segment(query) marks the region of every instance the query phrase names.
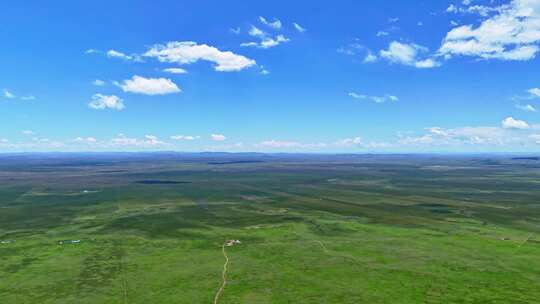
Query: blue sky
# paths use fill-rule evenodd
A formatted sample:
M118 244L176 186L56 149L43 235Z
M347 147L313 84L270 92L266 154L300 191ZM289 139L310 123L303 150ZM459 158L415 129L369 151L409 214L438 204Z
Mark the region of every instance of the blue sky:
M335 152L536 152L540 147L540 81L539 76L540 0L488 1L477 0L438 1L337 1L275 1L249 4L244 1L126 1L59 1L46 5L39 1L0 2L0 39L4 42L0 51L0 110L2 121L0 132L0 152L37 151L148 151L165 150L190 151Z

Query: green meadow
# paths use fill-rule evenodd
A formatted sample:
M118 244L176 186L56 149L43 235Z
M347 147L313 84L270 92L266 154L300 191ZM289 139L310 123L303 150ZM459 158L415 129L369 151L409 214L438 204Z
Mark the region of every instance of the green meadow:
M216 303L314 303L540 303L540 161L536 158L499 155L459 156L423 155L335 155L181 154L3 155L0 159L0 303ZM222 282L222 273L225 261L223 249L229 259L223 292L215 299ZM240 240L239 244L224 246L227 240Z

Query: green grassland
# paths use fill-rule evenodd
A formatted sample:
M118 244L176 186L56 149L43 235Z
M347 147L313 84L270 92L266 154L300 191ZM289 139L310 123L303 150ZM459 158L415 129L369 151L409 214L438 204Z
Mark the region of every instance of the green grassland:
M219 287L224 261L222 246L227 239L238 239L242 243L225 249L229 260L226 285L218 303L540 303L540 162L534 158L513 158L509 156L416 156L405 155L365 156L173 154L67 155L5 155L0 158L0 303L212 303Z

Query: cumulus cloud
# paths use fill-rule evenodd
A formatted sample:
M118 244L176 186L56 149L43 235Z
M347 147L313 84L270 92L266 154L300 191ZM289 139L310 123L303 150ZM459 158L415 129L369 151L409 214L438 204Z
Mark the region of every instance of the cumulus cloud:
M92 100L88 105L90 108L99 110L106 109L122 110L124 107L123 100L117 96L113 95L94 94L92 97Z
M162 70L167 73L176 74L185 74L188 72L184 69L182 68L166 68Z
M259 21L263 24L272 28L278 30L282 28L282 24L280 20L276 19L273 19L275 20L271 22L269 21L265 18L261 16L259 17Z
M26 136L30 136L36 134L31 130L24 130L20 132L22 133L22 134Z
M173 82L169 79L165 78L146 78L139 76L135 75L130 79L124 80L123 83L119 84L120 88L125 92L149 95L161 95L181 92L181 89Z
M505 129L519 129L523 130L525 129L529 129L530 127L528 123L522 120L518 120L513 118L514 117L506 117L501 123L502 127Z
M379 53L380 57L388 60L393 63L401 64L411 66L418 68L431 68L440 66L440 63L430 58L427 58L423 55L428 52L427 48L420 46L416 44L409 44L392 41L387 50L381 50Z
M293 25L297 31L301 33L306 32L306 28L302 27L302 26L295 22L294 24L293 22Z
M347 94L352 98L356 99L372 101L372 102L379 103L390 102L397 101L400 99L396 96L387 94L382 96L373 96L351 92Z
M483 20L480 25L476 26L471 24L457 27L448 32L438 52L439 54L448 58L455 56L470 56L486 59L517 60L521 61L533 59L538 51L538 44L540 41L540 0L513 0L509 4L490 9L488 11L496 11L496 14ZM487 12L485 8L475 7L474 10ZM452 12L457 9L451 9Z
M222 134L211 134L210 138L214 141L222 141L226 140L226 136L225 136Z
M244 56L228 51L222 51L214 47L204 44L197 44L196 42L188 41L178 42L180 41L172 41L174 42L169 42L165 45L158 44L151 47L143 56L147 57L156 58L161 62L176 63L181 65L194 63L200 60L208 61L215 64L214 69L217 71L226 72L239 71L252 66L256 64L255 60L250 59Z

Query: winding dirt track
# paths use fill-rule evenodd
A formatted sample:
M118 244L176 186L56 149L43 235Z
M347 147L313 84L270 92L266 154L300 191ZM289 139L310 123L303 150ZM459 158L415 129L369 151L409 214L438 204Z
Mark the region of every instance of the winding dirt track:
M226 279L226 272L227 274L229 260L225 249L225 242L222 246L222 252L225 259L225 262L223 267L222 276L222 283L214 298L214 304L218 304L220 298L223 292L227 282Z

